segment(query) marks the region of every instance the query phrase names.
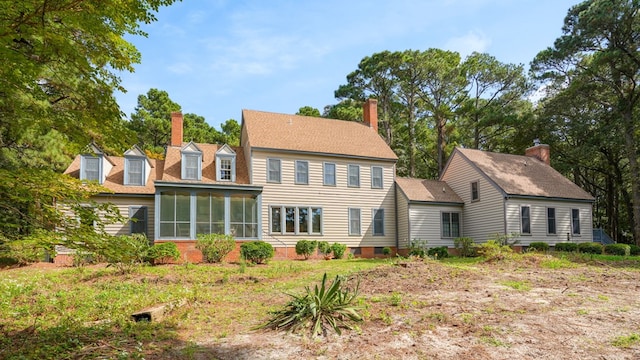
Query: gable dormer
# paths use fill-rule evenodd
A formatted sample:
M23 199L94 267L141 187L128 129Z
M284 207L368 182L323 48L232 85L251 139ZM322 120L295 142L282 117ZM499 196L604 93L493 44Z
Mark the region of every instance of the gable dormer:
M223 181L236 182L236 154L234 150L225 143L216 153L216 157L215 161L216 167L216 181Z
M144 186L146 183L152 167L151 163L146 155L139 147L134 145L134 147L124 153L124 185L131 186Z
M98 183L103 184L107 175L111 171L113 164L111 161L98 146L93 143L91 143L85 150L81 156L80 171L80 180L98 181Z
M202 152L194 142L190 142L181 148L181 180L201 180L202 176L202 162L203 156Z

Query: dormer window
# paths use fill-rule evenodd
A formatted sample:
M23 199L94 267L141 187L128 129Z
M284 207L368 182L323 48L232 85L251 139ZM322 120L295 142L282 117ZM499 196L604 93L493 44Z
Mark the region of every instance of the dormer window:
M151 165L148 160L145 153L141 149L135 146L133 148L125 152L124 157L125 157L124 166L124 185L131 186L143 186L147 183L147 178L151 168Z
M100 169L101 161L100 157L96 156L87 155L83 155L82 160L82 164L81 179L84 180L96 181L100 182L101 178L100 173L101 173Z
M201 180L202 168L202 153L198 147L194 143L190 142L190 143L184 146L182 150L182 180Z
M216 177L217 181L224 181L235 182L236 174L235 175L236 161L236 153L229 146L225 144L216 152Z

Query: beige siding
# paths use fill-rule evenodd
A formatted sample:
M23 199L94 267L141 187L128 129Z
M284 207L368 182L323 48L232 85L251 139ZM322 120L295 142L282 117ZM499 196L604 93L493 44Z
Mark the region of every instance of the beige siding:
M410 225L409 218L409 207L408 200L396 185L397 211L397 220L399 249L406 249L410 238L409 235L409 229Z
M121 215L126 218L129 218L129 210L131 206L147 206L147 219L148 239L154 239L154 216L155 214L154 197L127 197L119 196L117 197L95 197L96 202L101 203L109 202L115 205L119 210ZM120 223L110 224L105 227L105 230L112 235L128 235L130 231L130 224L128 221L124 223Z
M504 215L504 202L502 193L479 172L464 159L460 155L456 153L449 164L446 172L442 178L464 201L464 208L463 215L464 223L463 236L470 237L476 242L483 242L490 238L497 233L503 234L505 232ZM479 200L471 202L471 184L474 180L479 182Z
M461 230L461 234L464 234L464 217L462 211L462 207L452 206L424 204L418 204L414 203L409 205L410 240L426 240L429 248L433 247L444 246L453 247L453 238L443 238L441 226L441 212L457 212L461 214L460 224Z
M295 234L272 234L263 238L275 246L294 245L299 239L312 239L343 243L351 247L373 247L396 246L394 183L394 164L389 162L331 157L326 156L280 153L272 153L254 150L252 154L252 184L263 186L262 201L262 227L264 232L270 233L270 206L302 206L321 207L323 212L323 235ZM266 178L267 157L281 159L281 184L267 183ZM309 162L309 185L295 184L295 160L305 160ZM361 208L361 235L349 235L348 208ZM384 236L372 236L372 209L384 208ZM336 163L336 186L323 186L323 166L324 162ZM347 187L347 164L360 165L360 188ZM371 189L371 165L383 167L383 189Z
M507 214L507 232L519 234L519 245L528 246L532 242L541 241L546 242L552 245L558 242L566 242L568 233L571 242L589 242L593 241L591 210L591 204L587 203L545 200L521 199L516 198L507 200L506 204ZM531 234L529 235L521 234L521 222L520 211L522 206L529 206L531 217ZM547 207L555 208L556 222L556 234L547 234ZM572 235L571 215L571 209L580 209L580 221L581 235Z

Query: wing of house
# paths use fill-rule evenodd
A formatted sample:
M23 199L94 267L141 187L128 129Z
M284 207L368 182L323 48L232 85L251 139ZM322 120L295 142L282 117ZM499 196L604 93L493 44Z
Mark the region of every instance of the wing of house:
M543 241L553 245L557 242L567 241L588 242L592 241L592 204L594 200L592 196L551 167L549 163L549 146L542 144L538 144L528 149L525 156L496 153L460 148L455 149L446 166L440 179L448 184L460 197L464 203L462 214L464 220L463 235L472 238L477 242L485 241L495 234L519 234L520 245L525 246L534 241Z

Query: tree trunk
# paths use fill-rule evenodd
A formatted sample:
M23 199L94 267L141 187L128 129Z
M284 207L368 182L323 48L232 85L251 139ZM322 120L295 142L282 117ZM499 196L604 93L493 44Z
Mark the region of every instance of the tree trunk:
M627 110L623 112L625 149L627 154L627 158L629 162L629 166L631 178L632 200L632 220L634 241L636 245L640 246L640 170L638 162L635 137L635 129L632 108L627 108Z
M438 173L440 177L443 171L444 163L444 158L445 138L444 140L445 134L445 129L446 121L442 115L436 115L437 129L437 153Z

